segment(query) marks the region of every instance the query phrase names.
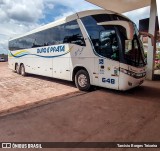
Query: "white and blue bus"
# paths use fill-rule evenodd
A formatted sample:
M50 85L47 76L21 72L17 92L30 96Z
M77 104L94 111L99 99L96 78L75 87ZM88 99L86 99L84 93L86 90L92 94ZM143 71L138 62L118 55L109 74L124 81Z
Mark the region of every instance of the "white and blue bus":
M46 25L36 29L21 36L9 40L9 66L11 69L24 76L28 73L50 77L66 80L73 81L80 90L88 91L92 85L119 90L127 90L142 84L146 75L146 60L144 56L144 52L141 40L140 39L139 33L134 23L123 15L113 12L105 10L91 10L80 12L65 18Z

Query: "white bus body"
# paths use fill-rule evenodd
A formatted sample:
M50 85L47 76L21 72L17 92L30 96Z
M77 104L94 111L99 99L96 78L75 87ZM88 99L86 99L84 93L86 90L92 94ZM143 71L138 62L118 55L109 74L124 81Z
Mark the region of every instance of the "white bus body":
M36 29L24 35L14 38L9 41L9 68L23 74L28 73L50 77L72 81L75 81L77 87L81 90L88 90L91 85L120 90L127 90L137 86L143 83L146 74L145 67L145 61L143 57L143 52L138 35L136 37L136 41L132 35L136 33L135 25L127 18L119 14L110 11L102 10L93 10L91 11L86 11L78 13ZM130 35L133 39L129 39ZM131 31L132 28L135 31Z

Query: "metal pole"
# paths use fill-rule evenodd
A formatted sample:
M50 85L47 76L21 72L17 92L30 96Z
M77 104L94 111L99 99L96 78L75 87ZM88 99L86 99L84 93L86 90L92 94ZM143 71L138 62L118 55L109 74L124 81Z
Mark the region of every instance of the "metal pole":
M160 25L160 0L156 0L157 4L157 10L159 22L159 27Z
M152 46L150 38L148 44L147 60L148 65L147 66L147 79L149 80L153 80L154 70L154 64L155 64L154 62L155 58L156 40L155 41L155 42L154 46ZM156 23L157 9L156 0L151 0L150 16L149 25L149 33L155 36L156 31L155 30Z

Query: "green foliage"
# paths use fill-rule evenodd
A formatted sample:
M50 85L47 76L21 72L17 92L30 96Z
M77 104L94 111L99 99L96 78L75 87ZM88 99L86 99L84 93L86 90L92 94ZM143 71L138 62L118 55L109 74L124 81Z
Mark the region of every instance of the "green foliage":
M146 59L147 57L147 52L144 52L144 55Z

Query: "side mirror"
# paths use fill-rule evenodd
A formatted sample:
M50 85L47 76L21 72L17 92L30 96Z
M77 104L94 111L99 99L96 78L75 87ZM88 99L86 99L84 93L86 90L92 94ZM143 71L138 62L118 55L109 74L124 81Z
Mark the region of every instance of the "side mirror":
M142 36L146 36L150 38L151 40L152 46L154 46L154 36L151 34L147 32L139 32L139 37Z
M125 28L127 32L127 38L128 40L132 40L134 35L134 27L132 23L131 22L123 21L117 20L119 21L109 21L105 22L97 23L97 25L104 25L109 26L114 25L117 26L115 25L120 26L121 26Z

